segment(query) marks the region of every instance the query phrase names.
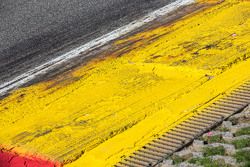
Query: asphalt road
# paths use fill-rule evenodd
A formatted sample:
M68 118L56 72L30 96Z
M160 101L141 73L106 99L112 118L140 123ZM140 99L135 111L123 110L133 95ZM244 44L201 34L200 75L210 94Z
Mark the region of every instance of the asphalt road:
M45 62L50 60L63 53L71 49L109 32L138 18L154 10L170 3L175 0L39 0L1 0L0 3L0 84L10 80L15 77Z

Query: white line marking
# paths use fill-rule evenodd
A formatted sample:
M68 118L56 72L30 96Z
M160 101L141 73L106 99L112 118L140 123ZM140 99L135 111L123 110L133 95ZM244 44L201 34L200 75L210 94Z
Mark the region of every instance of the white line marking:
M0 96L1 96L7 93L11 90L17 88L34 79L38 76L42 74L44 74L52 70L57 66L61 64L69 61L74 58L81 56L80 52L90 51L102 46L113 40L114 40L150 22L156 19L157 17L165 15L178 8L182 6L190 4L195 2L195 0L178 0L176 1L148 14L140 19L134 21L109 33L104 35L89 42L64 54L61 55L54 59L39 66L38 66L31 70L11 80L0 85Z

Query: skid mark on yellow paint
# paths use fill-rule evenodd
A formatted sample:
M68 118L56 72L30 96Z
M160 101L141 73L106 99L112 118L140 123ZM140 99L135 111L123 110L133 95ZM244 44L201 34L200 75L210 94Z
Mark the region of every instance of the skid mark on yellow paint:
M160 27L152 31L141 33L130 38L128 40L133 40L143 38L143 40L136 43L135 45L141 46L145 41L149 41L160 36L160 38L150 44L146 47L139 47L128 54L130 61L139 61L161 63L172 66L184 66L186 65L201 69L211 70L215 73L219 73L227 67L231 63L240 57L244 60L244 57L249 57L249 50L246 49L249 44L249 19L248 21L249 13L249 2L227 1L218 7L208 10L205 14L203 13L198 14L194 17L189 18L170 26ZM140 57L136 56L138 54L142 55ZM127 40L125 40L121 42L126 42Z
M97 144L123 130L142 120L148 115L158 110L164 101L160 99L170 100L175 95L183 94L183 88L195 82L207 81L203 71L186 68L176 68L151 64L147 65L139 64L124 64L116 69L110 69L110 62L106 62L108 66L103 65L94 73L88 78L84 78L67 86L63 85L60 89L55 90L47 89L45 85L40 85L25 89L19 92L24 96L15 101L4 105L7 109L1 113L1 136L4 136L1 142L8 145L30 149L41 154L61 160L71 159L83 150L90 149ZM108 68L110 72L105 72Z
M219 95L223 96L224 92L229 90L234 87L240 84L246 80L249 80L250 76L250 72L249 68L250 64L250 59L247 60L235 65L230 69L219 75L215 78L207 82L190 92L182 96L175 100L168 101L163 104L161 109L159 109L156 113L149 116L144 120L138 123L137 125L101 144L84 155L76 161L70 164L66 165L68 167L89 166L93 167L98 166L112 166L126 156L128 156L134 151L140 148L151 140L155 138L159 135L167 131L177 125L181 122L195 114L193 111L202 106L208 102L215 97Z
M185 18L170 25L163 26L139 33L131 37L116 42L113 47L126 43L131 43L120 50L115 51L102 60L93 60L85 66L76 69L49 81L43 82L15 91L8 97L0 101L0 143L3 147L10 148L14 147L19 152L27 152L41 155L67 163L82 157L70 165L79 167L83 164L90 166L109 166L120 160L120 156L128 154L149 140L152 136L172 126L179 121L192 115L191 110L218 94L224 91L234 84L241 81L250 75L249 67L250 45L250 3L246 1L228 0L212 8Z

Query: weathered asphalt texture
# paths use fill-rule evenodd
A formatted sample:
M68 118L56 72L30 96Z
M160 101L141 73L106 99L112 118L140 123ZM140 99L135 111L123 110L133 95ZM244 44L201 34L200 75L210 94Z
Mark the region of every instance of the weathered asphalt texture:
M0 3L0 85L5 82L47 61L56 57L64 52L109 32L138 18L156 9L175 1L173 0L39 0L1 0Z

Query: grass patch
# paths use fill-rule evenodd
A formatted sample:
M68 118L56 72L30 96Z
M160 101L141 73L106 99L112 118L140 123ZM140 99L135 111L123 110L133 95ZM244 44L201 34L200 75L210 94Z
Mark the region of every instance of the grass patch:
M233 141L232 143L236 148L237 149L245 148L246 147L250 147L250 138L245 138L247 139L241 139ZM250 152L249 155L250 157Z
M248 135L250 135L250 127L245 127L247 128L243 128L239 130L235 133L235 136Z
M249 167L250 165L250 155L249 151L245 150L246 151L242 150L244 151L240 151L235 154L234 157L237 161L237 162L241 163L245 163L244 164L243 166L245 167Z
M210 158L206 157L204 158L193 158L188 161L190 163L198 165L204 165L202 166L208 165L212 163L212 160Z
M172 156L173 164L176 164L174 165L179 164L185 160L179 156Z
M228 132L230 130L228 128L224 127L220 127L216 129L219 131L224 132Z
M207 147L203 149L204 156L208 156L219 155L225 155L225 148L223 146L219 146L217 147Z
M210 144L211 143L225 143L224 138L223 140L222 135L217 135L213 136L207 136L203 138L203 140Z
M195 164L200 166L209 167L227 167L227 165L219 163L220 162L214 161L211 159L207 157L203 157L205 158L193 158L188 161L190 163Z

